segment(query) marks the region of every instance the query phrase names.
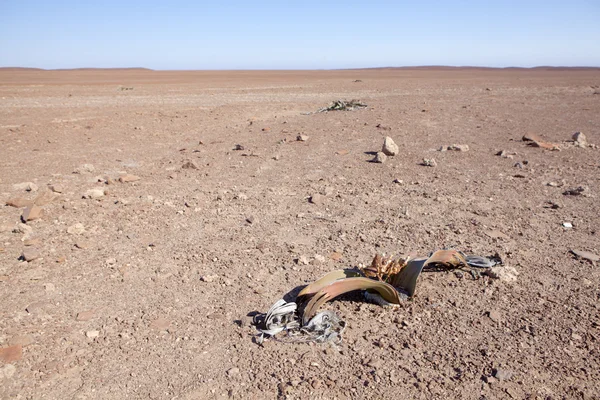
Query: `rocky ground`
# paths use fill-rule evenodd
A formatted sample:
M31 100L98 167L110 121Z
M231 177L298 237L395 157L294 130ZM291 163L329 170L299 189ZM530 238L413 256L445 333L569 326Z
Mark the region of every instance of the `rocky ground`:
M368 70L317 72L0 71L0 398L38 399L142 398L163 399L230 398L342 398L592 399L600 394L600 271L596 260L600 252L600 144L600 72L596 70ZM341 346L270 341L258 346L249 314L267 310L278 298L330 271L369 262L375 253L422 254L452 246L471 254L499 254L509 274L502 279L472 277L467 271L426 272L420 277L416 296L396 310L365 303L360 296L347 296L327 305L348 323ZM368 107L349 111L311 113L338 99L360 99ZM398 146L398 154L372 162L387 136Z

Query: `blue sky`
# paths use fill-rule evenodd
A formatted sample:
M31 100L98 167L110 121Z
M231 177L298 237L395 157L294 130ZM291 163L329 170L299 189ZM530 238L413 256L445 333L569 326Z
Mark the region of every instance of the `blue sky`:
M554 65L569 66L600 66L600 0L444 1L371 1L367 0L291 1L197 1L180 0L168 1L0 0L0 66L16 66L48 68L103 67L146 67L156 69L306 69L425 65L520 66Z

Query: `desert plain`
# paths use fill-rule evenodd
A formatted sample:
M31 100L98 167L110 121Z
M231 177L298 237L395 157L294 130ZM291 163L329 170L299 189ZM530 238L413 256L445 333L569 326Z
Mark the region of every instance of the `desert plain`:
M418 68L327 71L294 71L0 70L0 399L225 399L229 398L378 399L595 399L600 395L600 265L600 169L600 71L596 69L520 69ZM509 274L503 279L461 271L423 272L414 297L397 308L383 308L352 294L325 305L348 323L341 344L289 343L271 339L257 345L251 313L266 311L277 299L333 270L368 264L376 253L426 255L441 248L455 248L471 254L500 256ZM368 107L351 111L314 112L339 99L359 99ZM383 163L371 162L387 135L397 143L400 152ZM534 134L553 144L548 148L532 146L522 136ZM586 144L572 140L576 131L585 134ZM461 144L462 152L446 148Z

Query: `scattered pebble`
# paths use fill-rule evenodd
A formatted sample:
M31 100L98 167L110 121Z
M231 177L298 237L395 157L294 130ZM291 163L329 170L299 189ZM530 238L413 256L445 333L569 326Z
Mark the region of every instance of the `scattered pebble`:
M301 141L304 142L308 140L310 136L306 135L300 134L302 135L298 135L296 139L297 141Z
M240 372L239 368L235 367L230 369L226 372L229 378L235 378L239 377L240 373Z
M317 205L323 204L324 200L324 196L318 193L314 194L309 198L310 203Z
M83 241L78 241L75 243L75 247L79 249L83 250L87 249L91 247L91 243L89 241L85 241L81 240Z
M563 222L562 225L564 228L569 229L573 228L573 226L571 222Z
M575 132L572 137L576 146L584 148L588 146L587 139L585 135L583 133L579 132Z
M32 192L36 192L38 189L38 185L32 182L22 182L24 183L14 184L13 187L14 191L15 190Z
M518 152L503 150L495 154L503 158L511 159L518 154L516 153Z
M385 137L384 142L382 148L382 152L387 156L394 156L398 154L399 154L399 148L395 143L392 138L388 136L389 137Z
M424 158L421 164L421 165L431 167L437 167L437 161L436 163L435 159L428 159Z
M83 198L88 199L96 199L104 197L106 193L104 189L102 188L93 188L95 189L90 189L85 192L83 196Z
M37 259L41 257L41 255L38 249L34 247L29 247L25 249L24 249L21 255L21 259L27 262L30 262Z
M233 149L233 150L237 151L241 151L245 150L245 147L244 146L240 144L236 144Z
M99 337L100 332L97 330L91 330L86 332L86 337L93 339Z
M589 188L586 186L577 186L579 187L571 188L569 189L564 192L563 191L563 195L578 196L588 197L589 195Z
M464 152L469 151L469 146L465 144L466 145L455 144L453 144L447 147L447 149L451 151L457 151Z
M594 253L587 251L572 249L571 248L570 252L579 257L593 262L597 262L600 261L600 256Z
M500 381L506 381L511 379L514 374L510 371L502 369L495 369L493 372L493 377L499 380Z
M57 193L63 193L67 190L66 189L62 184L52 184L54 185L50 185L49 188L52 192Z
M209 283L213 282L218 279L218 275L216 274L212 274L214 275L205 275L200 277L200 280L204 282Z
M127 174L119 177L119 181L122 183L126 183L139 181L140 179L141 178L135 175Z
M383 163L387 161L387 156L385 153L381 152L377 152L374 159L373 158L372 162L377 163Z
M72 225L67 228L67 232L70 234L76 235L80 235L84 233L85 232L85 228L83 224L81 223L77 223L73 225Z
M43 209L42 208L35 205L31 205L26 208L23 213L21 218L23 222L25 222L41 218L43 213Z
M501 317L498 311L493 310L488 312L488 316L493 322L498 323L501 321Z
M309 264L309 260L306 256L302 255L296 260L298 265L307 265Z
M194 161L192 160L188 160L182 165L182 169L191 169L198 170L199 168L198 164Z
M95 171L95 167L91 164L84 164L74 170L73 173L76 174L82 174L91 173Z

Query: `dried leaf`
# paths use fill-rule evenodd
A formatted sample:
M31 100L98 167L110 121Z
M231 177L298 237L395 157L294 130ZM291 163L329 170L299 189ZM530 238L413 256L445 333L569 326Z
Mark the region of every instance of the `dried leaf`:
M305 287L298 295L298 300L302 297L308 296L312 296L328 285L338 280L353 277L357 277L361 276L360 272L356 270L346 269L344 270L338 270L330 272L311 284Z
M417 259L410 260L404 268L396 275L392 279L390 283L397 289L402 289L407 292L409 296L413 296L416 290L416 283L418 278L424 267L427 260L423 258Z
M433 253L427 261L425 262L424 267L430 266L452 269L463 267L467 267L468 264L464 256L459 252L455 250L451 249L452 250L439 250Z
M395 304L400 304L400 299L398 293L394 287L389 284L363 277L354 277L336 281L325 287L315 294L309 302L304 310L303 319L303 325L307 324L321 305L333 299L342 294L358 290L366 290L371 289L376 290L387 302Z

